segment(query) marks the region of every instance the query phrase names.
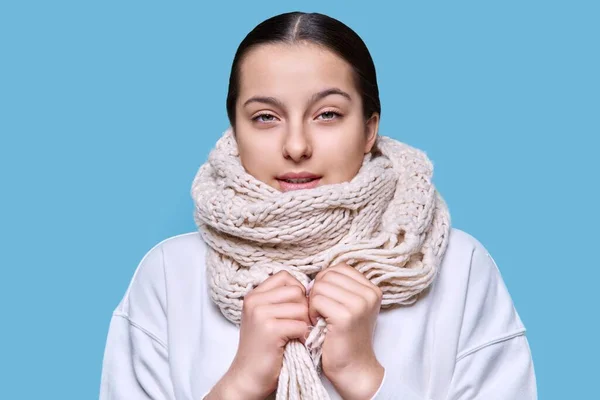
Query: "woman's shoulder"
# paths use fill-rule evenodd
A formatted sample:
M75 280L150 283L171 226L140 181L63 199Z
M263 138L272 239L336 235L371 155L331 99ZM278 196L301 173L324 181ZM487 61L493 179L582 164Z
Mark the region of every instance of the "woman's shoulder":
M197 261L203 261L206 251L206 244L198 231L194 231L175 235L166 238L155 244L144 254L135 271L132 278L132 284L138 280L148 280L157 281L173 268L182 268L182 266L197 264Z
M164 254L172 261L177 261L178 257L180 257L184 260L188 260L191 258L204 257L207 246L199 231L193 231L168 237L158 243L155 247L160 246Z
M490 280L502 281L500 270L487 248L480 240L473 235L463 230L453 227L450 231L447 248L440 265L438 279L447 282L453 281L447 284L454 286L459 285L464 285L465 289L477 285L481 285Z
M442 265L449 269L451 275L453 269L457 269L456 265L459 261L465 270L463 272L468 275L469 286L480 284L484 281L495 280L503 284L502 275L499 267L488 248L484 243L473 235L457 228L452 227L447 252L443 261Z
M470 252L477 248L481 249L485 249L484 245L474 236L464 230L455 227L451 227L449 235L448 250L463 252Z
M115 312L129 315L135 308L131 307L132 303L144 303L153 302L155 306L162 308L162 302L166 302L165 295L166 281L165 277L173 273L184 274L187 267L192 266L196 269L198 264L203 262L206 249L206 245L200 233L196 231L170 236L156 243L142 256L133 273L125 293L118 305Z
M480 240L473 235L463 230L453 227L450 231L448 241L448 245L440 266L440 273L443 273L446 279L457 279L461 281L470 280L472 284L473 279L477 280L481 279L485 276L489 277L499 273L499 269L487 248Z
M450 232L448 247L440 268L437 285L437 294L445 305L455 303L461 311L462 319L461 338L460 349L467 349L470 344L484 343L489 340L523 334L526 329L515 307L512 297L504 280L500 269L485 245L477 238L462 230L454 228Z

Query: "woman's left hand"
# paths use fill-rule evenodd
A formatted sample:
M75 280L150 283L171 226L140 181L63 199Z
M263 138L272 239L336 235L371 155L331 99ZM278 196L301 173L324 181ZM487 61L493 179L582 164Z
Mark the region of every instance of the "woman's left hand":
M361 273L343 262L318 273L309 294L309 316L314 326L319 315L327 321L327 331L322 349L322 371L340 392L351 390L344 398L358 398L362 395L367 398L377 390L383 378L383 368L376 358L373 348L373 335L382 300L382 290L373 284Z

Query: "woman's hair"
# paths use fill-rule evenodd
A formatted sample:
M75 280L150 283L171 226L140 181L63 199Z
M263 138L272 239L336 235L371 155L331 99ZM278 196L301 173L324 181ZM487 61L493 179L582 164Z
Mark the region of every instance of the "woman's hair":
M239 94L240 64L246 54L252 49L263 44L271 44L282 43L293 44L303 42L308 42L319 45L337 54L352 66L354 73L355 83L362 98L363 114L366 121L375 111L381 116L381 109L375 67L371 56L363 40L350 28L340 21L326 15L318 13L290 12L274 16L260 23L241 42L235 54L230 75L228 93L226 102L227 112L230 124L234 128L236 120L235 106Z

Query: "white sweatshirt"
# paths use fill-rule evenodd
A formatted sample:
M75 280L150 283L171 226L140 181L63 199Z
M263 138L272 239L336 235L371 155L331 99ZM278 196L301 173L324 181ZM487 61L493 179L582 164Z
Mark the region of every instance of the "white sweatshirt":
M453 228L450 234L448 248L436 279L415 304L381 311L376 324L373 345L377 358L385 369L385 376L374 399L415 400L537 400L536 379L529 345L525 333L525 329L494 261L480 242L463 231ZM239 328L227 320L209 297L205 276L205 254L207 247L198 231L167 238L147 252L139 264L122 299L112 314L103 361L99 400L201 400L229 368L238 347ZM341 398L327 378L322 375L322 382L333 400Z

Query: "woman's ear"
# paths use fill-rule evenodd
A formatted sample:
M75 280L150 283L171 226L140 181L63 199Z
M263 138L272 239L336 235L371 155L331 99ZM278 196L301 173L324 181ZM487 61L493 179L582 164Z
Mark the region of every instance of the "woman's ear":
M379 113L374 112L366 123L365 126L365 134L367 139L364 152L366 154L370 152L375 144L377 137L378 133L379 119Z

